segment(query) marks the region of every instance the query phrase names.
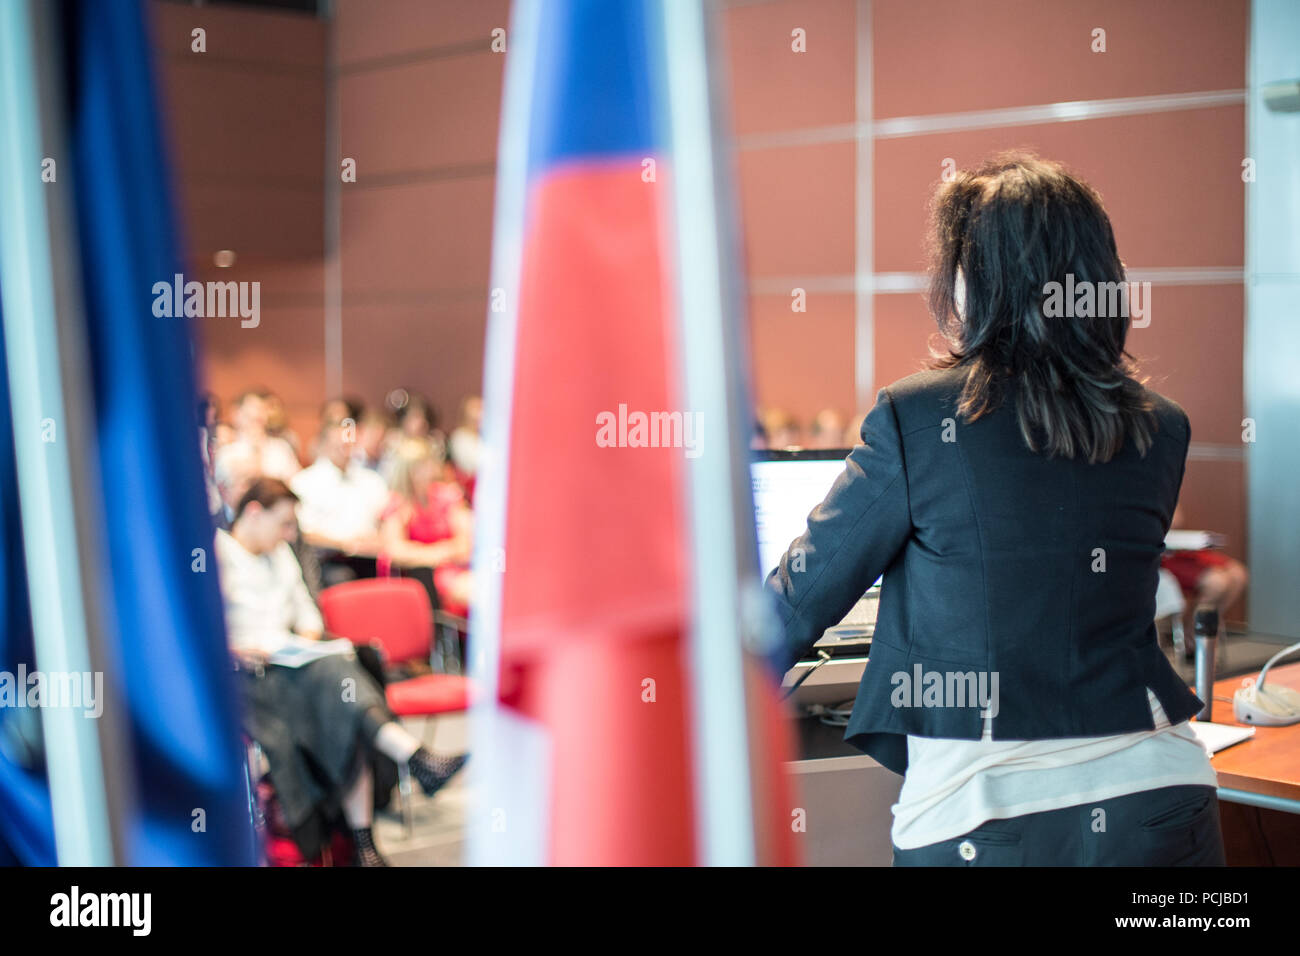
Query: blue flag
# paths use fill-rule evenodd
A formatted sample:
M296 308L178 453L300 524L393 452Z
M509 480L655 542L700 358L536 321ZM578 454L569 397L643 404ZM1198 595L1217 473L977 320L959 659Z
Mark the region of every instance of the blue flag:
M172 192L160 124L144 10L137 1L75 0L64 5L65 86L85 319L88 363L106 558L98 579L108 616L103 631L111 672L104 677L118 688L119 723L129 735L130 766L107 767L107 774L129 775L133 796L125 826L124 860L128 865L224 865L253 863L234 680L227 648L199 446L193 330L185 317L159 318L152 313L153 285L182 271L170 200ZM32 775L0 758L0 832L20 862L52 863L49 802ZM1 560L6 626L25 615L24 581L8 571L22 556L8 531L16 516L7 505L0 515L6 534ZM12 443L8 420L0 436L0 491L12 503ZM5 662L30 651L30 640L17 640L6 627ZM20 821L9 814L16 806L24 815Z

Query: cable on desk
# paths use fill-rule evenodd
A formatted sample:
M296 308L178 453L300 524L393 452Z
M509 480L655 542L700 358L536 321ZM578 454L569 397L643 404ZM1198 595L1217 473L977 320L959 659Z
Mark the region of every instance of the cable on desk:
M804 672L781 698L781 700L786 700L804 683L813 672L831 660L831 656L824 650L819 650L818 654L821 659L815 664Z

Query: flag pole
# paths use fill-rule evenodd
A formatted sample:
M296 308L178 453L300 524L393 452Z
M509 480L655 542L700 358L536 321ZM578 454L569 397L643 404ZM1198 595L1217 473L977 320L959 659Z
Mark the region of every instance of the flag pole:
M105 563L95 561L93 548L97 495L94 482L95 441L87 391L85 326L69 183L73 165L65 144L58 68L62 61L55 10L38 0L0 3L0 209L0 279L15 451L36 660L48 691L58 682L105 673L105 653L92 574ZM125 765L112 774L107 769L125 760L124 742L113 731L119 715L111 696L112 680L100 684L101 717L88 717L81 706L40 707L58 861L62 865L111 865L124 860L123 809L127 801ZM43 181L43 159L54 159L54 179Z
M472 807L467 832L468 865L545 865L549 849L539 836L548 832L548 794L536 792L549 768L533 765L532 748L513 744L531 731L508 715L499 703L502 592L507 558L505 550L511 416L527 186L528 133L538 41L540 8L534 0L518 0L512 5L500 125L489 301L487 309L484 380L483 444L475 490L475 539L472 559L474 599L471 607L467 648L475 696L470 709L470 741L474 759L468 769L477 798Z
M746 681L745 648L752 635L762 630L752 498L746 455L750 429L744 375L745 351L739 328L735 248L729 204L718 180L726 168L718 149L725 141L719 127L721 105L710 61L711 15L707 0L660 2L662 42L670 151L671 203L678 302L678 332L685 406L701 424L700 455L687 459L693 618L690 639L696 802L696 834L702 865L751 865L760 862L760 846L756 838L756 781L763 752L751 738L753 712Z

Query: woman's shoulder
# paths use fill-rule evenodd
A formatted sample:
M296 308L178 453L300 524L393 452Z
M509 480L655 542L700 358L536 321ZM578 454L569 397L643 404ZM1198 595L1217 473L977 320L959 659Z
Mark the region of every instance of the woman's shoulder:
M464 493L458 484L453 481L441 481L431 486L429 494L430 500L444 506L454 506L464 501Z
M412 509L411 504L397 491L390 491L386 502L380 513L380 522L395 516L408 516Z
M888 401L893 408L901 427L908 431L908 422L933 423L954 415L965 380L965 368L930 368L897 380L880 389L876 402Z
M951 368L928 368L888 383L880 392L887 392L894 403L903 402L923 402L927 399L944 399L960 393L966 381L966 369L957 367Z
M1184 435L1189 431L1190 425L1189 418L1184 408L1174 400L1153 389L1143 386L1143 392L1151 402L1153 410L1160 424L1162 430L1168 431L1178 435Z

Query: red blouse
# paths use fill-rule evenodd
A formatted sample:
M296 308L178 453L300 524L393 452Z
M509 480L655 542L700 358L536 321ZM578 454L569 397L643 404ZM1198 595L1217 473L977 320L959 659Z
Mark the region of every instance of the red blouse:
M440 482L429 486L423 506L412 503L410 516L405 529L408 540L418 543L431 544L453 537L452 515L465 501L464 495L456 483ZM395 494L381 517L385 519L399 511L405 503Z

